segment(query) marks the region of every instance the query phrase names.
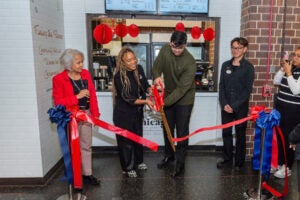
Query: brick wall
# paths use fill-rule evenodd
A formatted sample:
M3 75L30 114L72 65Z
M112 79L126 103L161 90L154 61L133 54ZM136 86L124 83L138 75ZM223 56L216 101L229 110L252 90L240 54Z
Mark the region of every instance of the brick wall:
M263 105L272 110L273 104L273 94L277 92L277 88L273 86L273 81L274 71L277 71L279 67L280 57L284 51L293 51L295 47L300 46L300 0L242 0L241 29L241 36L247 38L249 42L247 57L253 64L255 67L255 78L253 91L250 102L250 106L259 105ZM249 127L247 131L247 154L248 156L252 155L253 149L253 136L254 138L253 124L249 122ZM262 97L262 88L266 83L272 87L272 93L270 97ZM270 29L270 13L272 1L273 1L272 28L270 40L271 41L270 50L268 45ZM268 56L270 57L268 66ZM269 70L267 70L269 65ZM266 77L268 78L266 82Z

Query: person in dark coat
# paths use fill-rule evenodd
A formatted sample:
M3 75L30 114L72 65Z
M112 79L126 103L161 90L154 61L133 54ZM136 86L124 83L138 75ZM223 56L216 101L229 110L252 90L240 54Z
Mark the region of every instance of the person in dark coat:
M296 152L295 158L297 162L297 172L298 188L298 192L300 192L300 124L298 124L290 133L288 139L289 137L289 143L291 144L288 146Z
M151 88L145 76L142 66L138 65L136 56L132 49L126 46L121 49L117 58L117 63L113 78L113 95L114 99L113 120L115 125L130 131L142 137L143 135L143 108L145 104L151 109L153 109L153 104L151 100L146 99L146 93L151 93ZM143 146L128 139L118 135L116 136L118 147L121 166L124 174L133 178L137 177L136 169L142 170L146 170L147 167L143 160Z
M152 74L155 85L164 85L165 94L164 99L164 110L172 137L176 136L179 138L187 136L189 133L189 125L195 98L195 75L197 68L195 60L186 48L187 40L187 33L180 31L174 31L171 36L170 41L161 48L158 55L155 60L153 65ZM175 178L184 174L185 160L189 141L188 139L176 143L176 152L173 151L171 144L167 137L166 130L164 127L164 157L161 162L156 165L160 169L167 168L172 161L176 160L175 170L172 175Z
M254 78L254 67L245 57L245 53L247 52L248 42L245 38L237 37L231 41L231 47L232 59L225 61L222 65L219 86L219 100L221 108L221 112L222 124L224 124L247 117L249 108L249 101L253 86ZM246 149L246 134L247 122L235 126L236 141L235 146L235 154L233 154L233 136L232 127L223 129L222 133L223 143L223 159L217 163L217 168L221 169L226 166L230 166L234 156L235 165L235 169L238 170L242 167L245 161Z

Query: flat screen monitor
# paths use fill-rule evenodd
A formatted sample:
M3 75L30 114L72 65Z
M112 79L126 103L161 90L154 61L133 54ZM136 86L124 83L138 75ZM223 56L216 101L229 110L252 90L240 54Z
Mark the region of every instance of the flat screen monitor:
M132 14L139 13L153 14L157 13L157 9L156 0L111 0L105 0L105 9L106 13L128 13Z
M186 49L191 53L195 60L203 60L203 54L202 50L203 52L203 47L199 46L186 46Z
M158 0L158 13L165 14L208 14L208 10L209 8L208 6L209 0Z

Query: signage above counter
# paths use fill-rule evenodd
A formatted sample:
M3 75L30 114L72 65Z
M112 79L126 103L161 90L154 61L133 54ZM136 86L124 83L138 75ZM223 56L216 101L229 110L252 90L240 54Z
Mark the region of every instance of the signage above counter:
M168 15L169 14L173 15L175 14L184 15L184 14L193 15L193 14L200 15L198 14L207 15L208 13L209 5L209 0L142 0L144 1L136 0L105 0L105 10L107 14L111 13L142 14L164 14Z
M208 0L158 0L158 13L161 14L165 14L172 13L172 14L176 13L176 14L180 13L191 14L207 14L208 12Z

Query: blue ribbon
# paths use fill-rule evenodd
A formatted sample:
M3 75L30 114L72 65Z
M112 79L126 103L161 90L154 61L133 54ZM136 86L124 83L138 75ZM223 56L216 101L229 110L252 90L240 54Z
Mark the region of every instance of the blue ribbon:
M65 169L63 180L68 180L69 185L73 185L73 176L72 163L69 148L68 142L66 128L67 130L67 125L70 120L70 118L71 112L66 111L66 110L65 106L59 105L58 105L54 108L50 108L47 113L48 113L50 117L50 121L57 124L57 130L61 147L61 149L64 161Z
M256 121L255 132L254 145L253 158L252 162L254 171L255 170L260 170L261 147L261 145L265 145L264 146L264 150L262 156L262 165L261 174L267 176L264 178L268 179L270 174L271 163L272 153L272 148L273 128L274 126L278 126L280 121L280 113L275 109L274 109L268 114L263 111L260 112L259 115L258 119ZM265 129L265 133L264 144L262 144L261 138L262 136L262 129Z

